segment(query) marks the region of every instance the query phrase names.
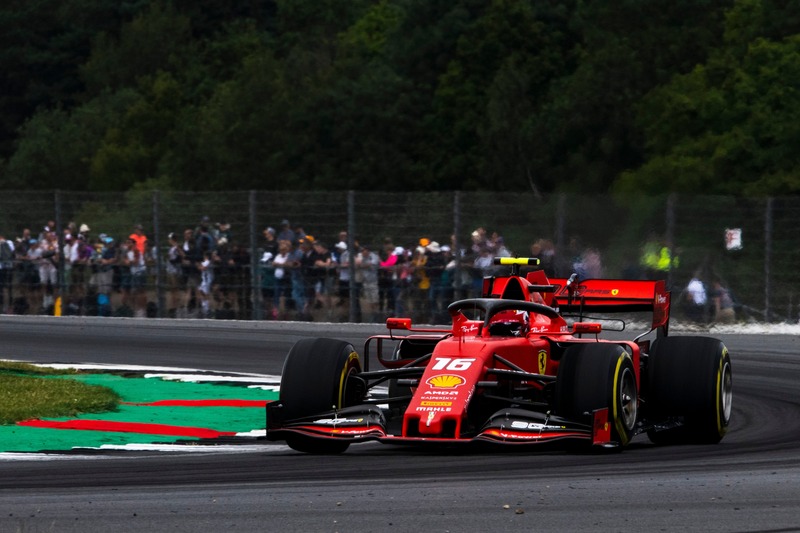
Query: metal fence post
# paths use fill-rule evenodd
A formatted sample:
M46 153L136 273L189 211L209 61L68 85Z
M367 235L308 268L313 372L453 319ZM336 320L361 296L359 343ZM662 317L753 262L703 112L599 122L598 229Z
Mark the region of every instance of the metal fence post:
M675 233L675 217L676 193L671 193L667 196L665 219L665 237L667 249L669 250L670 256L670 264L667 273L666 284L668 289L672 288L673 275L675 255L674 237Z
M54 288L53 301L53 314L59 316L62 314L64 299L63 291L65 284L65 271L64 242L62 203L62 196L60 190L56 190L54 195L55 223L58 263L56 284L58 285ZM45 286L44 291L48 290Z
M349 190L347 196L347 240L348 268L350 277L349 286L349 320L352 324L357 321L358 310L359 306L358 296L359 296L355 273L355 256L356 252L354 244L354 238L356 231L355 200L355 191Z
M250 262L251 274L250 278L251 288L252 314L251 319L262 320L262 310L260 284L259 262L257 246L256 209L256 191L252 189L249 193L249 222L250 244Z
M768 197L766 202L764 234L765 243L764 260L764 277L765 281L764 304L764 318L765 322L769 322L770 310L771 283L770 278L771 267L772 247L773 213L773 197Z
M161 241L160 237L161 233L160 220L160 192L157 190L153 190L153 215L154 249L153 253L156 268L155 277L157 300L157 316L164 319L165 297L163 283L163 270L161 248Z

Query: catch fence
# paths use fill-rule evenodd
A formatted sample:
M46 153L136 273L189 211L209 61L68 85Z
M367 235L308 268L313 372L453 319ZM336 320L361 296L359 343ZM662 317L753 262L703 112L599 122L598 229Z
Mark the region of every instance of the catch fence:
M696 274L708 285L717 276L735 296L739 321L795 322L798 317L800 210L793 198L745 198L689 195L635 196L561 194L542 197L524 193L478 192L248 191L226 192L135 191L126 193L90 193L63 191L6 191L0 199L0 233L21 251L32 241L45 237L43 228L51 224L63 251L65 230L78 233L82 224L88 226L87 239L100 250L100 233L123 243L139 223L149 240L143 300L132 298L125 284L125 265L116 264L109 302L98 307L97 254L89 262L85 276L74 286L63 252L53 264L57 275L50 289L33 274L42 258L31 260L18 253L0 280L3 296L0 311L14 313L108 314L120 316L142 313L155 317L208 315L220 318L261 319L277 318L335 321L374 321L399 312L413 313L418 320L433 321L443 317L434 310L447 305L446 299L472 295L481 277L492 270L475 268L474 233L482 228L495 247L516 256L540 255L553 275L566 276L577 270L610 278L663 277L673 292L674 316L679 317L688 281ZM280 231L283 219L335 252L342 231L348 234L346 241L355 255L364 246L380 254L403 247L409 261L423 238L451 250L444 265L429 265L438 284L437 268L445 272L443 287L420 288L419 271L388 289L382 281L379 303L365 302L358 283L339 289L340 270L333 265L323 279L323 295L318 302L308 287L310 303L305 310L294 307L291 292L276 302L272 285L276 269L264 257L266 227ZM169 233L195 232L206 216L212 233L219 231L219 224L230 224L226 248L239 250L229 269L218 267L217 285L208 298L206 314L184 278L168 275ZM667 250L669 259L648 267L642 261L645 250ZM353 261L346 274L361 281ZM26 227L31 235L22 239Z

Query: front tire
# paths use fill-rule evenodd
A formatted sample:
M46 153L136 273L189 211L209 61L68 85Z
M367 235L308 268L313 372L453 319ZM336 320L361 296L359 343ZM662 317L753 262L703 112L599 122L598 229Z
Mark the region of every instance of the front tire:
M600 343L573 345L565 351L560 362L555 391L556 411L560 416L570 419L591 421L591 413L598 409L607 408L611 425L611 438L623 446L629 443L634 433L638 415L638 389L636 377L630 354L619 345Z
M648 435L653 443L704 444L715 444L721 441L729 427L732 411L732 368L728 350L722 342L712 337L664 337L655 341L648 357L647 371L648 383L648 411L654 419L683 418L684 426L664 431L649 430Z
M334 339L318 338L300 340L292 348L286 358L282 373L279 400L283 407L282 418L288 421L310 417L338 410L362 402L364 395L363 383L356 376L362 370L359 357L351 343ZM343 453L350 443L326 439L317 439L300 435L289 435L286 443L295 450L310 453Z

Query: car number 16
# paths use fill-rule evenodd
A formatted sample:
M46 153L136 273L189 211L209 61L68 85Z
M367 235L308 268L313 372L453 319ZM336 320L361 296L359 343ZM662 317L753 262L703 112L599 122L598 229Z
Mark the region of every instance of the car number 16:
M475 360L475 358L455 358L437 357L433 366L433 370L466 371Z

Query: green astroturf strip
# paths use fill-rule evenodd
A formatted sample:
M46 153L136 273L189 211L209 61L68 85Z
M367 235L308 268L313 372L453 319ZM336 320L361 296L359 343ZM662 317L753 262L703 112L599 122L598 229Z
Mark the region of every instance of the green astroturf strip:
M95 448L104 445L115 445L156 443L173 443L178 441L193 440L174 437L155 436L146 434L100 432L96 431L68 430L15 426L0 426L0 451L9 452L66 451L76 447L84 447Z
M245 432L265 428L265 409L256 407L198 407L131 405L122 404L115 412L89 413L76 417L52 419L57 420L81 419L147 423L210 428L222 432ZM229 399L269 401L278 399L278 393L239 385L173 382L155 378L126 377L110 374L79 374L64 376L55 376L48 379L75 379L89 384L106 386L116 391L125 402L148 403L163 400L196 400ZM103 445L116 445L148 443L168 443L197 439L142 434L27 427L17 426L0 426L0 451L13 452L24 452L58 450L67 450L77 447L97 447Z
M88 384L106 386L113 389L121 396L123 401L137 403L147 403L161 400L174 399L234 399L257 400L273 400L278 398L277 393L238 385L199 383L189 383L174 381L169 381L158 378L125 377L111 374L79 374L59 377L78 380Z

